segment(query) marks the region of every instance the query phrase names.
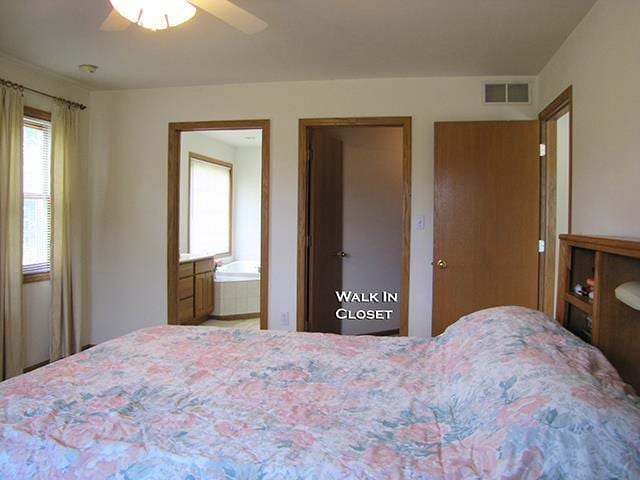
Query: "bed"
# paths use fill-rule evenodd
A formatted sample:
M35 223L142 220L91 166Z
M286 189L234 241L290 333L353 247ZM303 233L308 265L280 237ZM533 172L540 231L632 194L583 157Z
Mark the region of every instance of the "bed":
M349 337L309 333L266 332L205 327L155 327L138 331L0 384L0 478L7 479L334 479L603 478L640 479L640 403L598 350L584 343L543 314L523 308L507 307L478 312L463 318L434 340L396 337Z

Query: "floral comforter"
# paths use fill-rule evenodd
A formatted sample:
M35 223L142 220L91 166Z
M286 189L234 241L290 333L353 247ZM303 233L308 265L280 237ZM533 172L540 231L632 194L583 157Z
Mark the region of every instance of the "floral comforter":
M41 369L0 384L0 478L5 479L311 479L428 479L432 478L569 479L640 478L640 399L625 393L624 384L600 352L580 341L543 314L522 308L510 307L482 311L463 318L436 339L358 337L220 329L212 327L157 327L137 331Z

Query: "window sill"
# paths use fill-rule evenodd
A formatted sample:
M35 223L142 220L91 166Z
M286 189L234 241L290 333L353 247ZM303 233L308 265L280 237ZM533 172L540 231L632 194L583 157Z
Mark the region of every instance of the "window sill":
M41 272L35 273L23 274L23 284L39 282L44 281L49 281L50 279L50 272L46 271L48 272Z

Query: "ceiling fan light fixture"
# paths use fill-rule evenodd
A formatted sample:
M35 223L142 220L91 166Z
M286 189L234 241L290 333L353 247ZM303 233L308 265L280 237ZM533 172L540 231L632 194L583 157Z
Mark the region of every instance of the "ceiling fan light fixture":
M179 25L191 19L196 14L196 8L186 0L110 0L111 4L118 13L130 21L150 30L161 30Z

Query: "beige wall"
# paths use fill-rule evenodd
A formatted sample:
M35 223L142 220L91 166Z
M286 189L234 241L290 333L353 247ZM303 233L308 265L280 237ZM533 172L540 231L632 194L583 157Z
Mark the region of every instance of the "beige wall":
M412 230L409 329L410 335L429 336L431 321L431 282L433 183L433 122L439 120L507 119L528 119L537 117L536 105L483 106L481 95L484 78L467 77L271 83L101 92L92 92L91 165L89 183L91 193L91 318L94 343L146 326L161 324L166 321L166 209L167 187L167 123L177 121L269 118L272 122L271 140L270 269L269 314L270 328L294 328L295 318L298 132L298 119L308 117L404 115L413 117L413 194L412 201L413 215L426 215L426 230ZM289 326L281 326L281 314L289 312Z
M640 111L640 29L638 23L640 16L640 2L635 0L599 0L541 72L539 79L540 106L548 105L566 86L573 85L573 227L573 233L630 236L640 237L640 136L638 132L638 115Z
M235 147L236 154L234 163L233 184L233 259L240 261L250 261L260 264L261 230L261 189L262 147Z
M23 293L25 331L26 367L49 359L49 323L48 319L51 291L49 282L24 284ZM0 55L0 77L54 95L64 97L88 105L90 100L88 89L66 79L55 75L47 71ZM84 111L81 115L80 142L80 169L77 173L79 180L87 177L86 167L88 140L88 112ZM81 248L88 243L89 232L82 228L85 212L83 202L75 207L79 215L73 227L73 234ZM51 112L52 99L25 91L25 105ZM83 344L87 343L90 337L88 320L83 327ZM83 271L75 273L81 278L86 278L87 262L83 262ZM80 182L80 197L86 200L86 193L83 182ZM75 252L79 259L85 259L84 250L80 250ZM88 288L82 292L81 298L86 298L90 293ZM87 318L83 303L81 317Z
M402 129L397 127L349 127L331 129L330 134L343 142L343 249L350 255L343 260L342 290L360 293L386 292L399 293L400 288L402 249ZM341 333L350 335L380 332L399 329L399 303L382 302L378 304L362 303L346 303L342 307L352 310L384 309L393 311L390 320L343 320Z

